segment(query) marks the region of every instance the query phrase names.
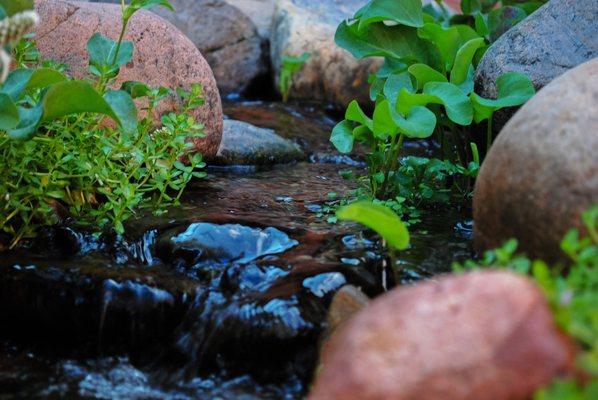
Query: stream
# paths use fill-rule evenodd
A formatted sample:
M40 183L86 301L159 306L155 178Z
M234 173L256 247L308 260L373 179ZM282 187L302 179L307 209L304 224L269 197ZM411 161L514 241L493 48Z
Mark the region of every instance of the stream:
M81 399L296 399L305 397L316 366L320 335L326 330L326 311L335 292L346 283L357 286L374 298L396 284L406 284L450 270L451 262L469 259L472 253L468 210L447 209L423 210L422 222L411 227L411 248L399 254L400 282L393 282L393 275L382 267L383 252L375 238L352 223L329 224L326 219L327 202L356 188L358 183L339 176L339 170L362 171L359 154L354 158L338 155L327 140L335 118L321 105L292 106L260 102L232 102L223 104L226 116L275 130L279 135L297 142L307 155L305 162L267 167L212 167L206 179L191 183L178 207L159 217L146 210L128 224L124 238L108 234L98 236L66 225L45 231L27 247L1 255L0 265L0 399ZM427 154L431 148L407 146L406 154Z

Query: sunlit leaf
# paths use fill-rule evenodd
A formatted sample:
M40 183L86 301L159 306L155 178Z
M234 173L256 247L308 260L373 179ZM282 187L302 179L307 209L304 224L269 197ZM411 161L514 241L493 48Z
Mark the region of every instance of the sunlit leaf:
M337 150L342 153L348 153L352 152L354 139L353 134L353 126L351 122L345 120L337 124L333 129L330 140Z
M471 100L474 110L474 120L478 123L491 117L494 112L502 108L522 105L535 94L535 90L531 81L526 75L516 72L512 72L501 75L497 80L496 84L498 95L497 99L486 99L474 93L471 94Z
M352 221L357 222L377 232L388 244L391 247L398 250L405 250L409 245L410 236L406 226L394 212L385 206L377 205L367 201L361 201L339 208L336 213L339 220Z
M401 24L413 27L419 27L423 25L423 17L421 0L403 0L399 1L393 0L372 0L357 13L355 17L359 19L359 30L375 22L388 21L392 21Z

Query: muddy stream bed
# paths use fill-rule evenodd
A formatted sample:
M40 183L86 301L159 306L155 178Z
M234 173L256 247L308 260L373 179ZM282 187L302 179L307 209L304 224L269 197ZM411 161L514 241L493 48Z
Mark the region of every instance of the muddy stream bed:
M267 167L219 167L210 169L208 179L192 183L179 207L158 218L145 211L128 224L126 237L97 236L65 226L46 231L27 248L0 255L0 399L44 398L161 399L301 399L308 389L316 365L319 339L326 328L326 311L335 292L345 284L353 284L373 298L394 284L390 274L381 267L383 258L377 241L354 224L330 224L321 215L332 191L341 196L358 185L339 176L338 170L362 168L358 158L339 157L327 142L333 121L317 107L289 107L274 103L226 103L225 115L271 129L299 144L307 154L305 162ZM472 256L467 211L441 209L424 211L421 224L411 227L412 247L400 254L402 285L449 270L451 262ZM407 148L415 154L427 152L427 148Z

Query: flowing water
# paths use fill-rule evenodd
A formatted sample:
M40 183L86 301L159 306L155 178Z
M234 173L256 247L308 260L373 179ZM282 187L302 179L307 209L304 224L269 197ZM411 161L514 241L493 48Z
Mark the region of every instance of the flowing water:
M0 257L0 399L44 398L161 399L291 399L304 397L316 365L319 336L326 328L326 310L335 291L347 283L359 286L368 296L377 296L395 284L393 276L382 267L384 255L375 239L350 223L328 224L325 214L331 191L339 198L358 185L338 175L340 169L362 169L359 157L338 156L327 142L333 119L315 108L258 103L226 103L226 115L276 130L281 135L297 142L308 154L305 162L268 168L238 167L210 169L208 179L191 184L180 206L157 218L147 211L128 224L126 237L98 236L65 226L47 231L27 247ZM412 246L400 254L401 285L448 270L451 262L471 257L468 213L453 209L425 210L421 223L411 228ZM415 154L430 152L430 147L420 146L406 149Z

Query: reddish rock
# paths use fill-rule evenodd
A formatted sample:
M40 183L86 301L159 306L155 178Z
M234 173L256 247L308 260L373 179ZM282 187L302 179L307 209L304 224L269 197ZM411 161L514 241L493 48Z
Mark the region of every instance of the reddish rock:
M193 82L203 84L205 105L195 111L195 118L205 125L206 138L196 140L196 149L207 155L215 155L218 149L222 133L222 111L219 93L210 67L194 44L172 25L149 11L141 10L130 21L125 39L133 41L135 45L133 60L122 68L115 87L119 87L122 82L130 80L142 81L152 86L163 86L171 88L182 87L188 88ZM86 43L93 33L98 32L114 39L118 38L121 27L120 17L121 13L120 5L57 0L36 0L36 9L42 18L36 33L38 47L44 58L66 63L69 67L68 72L73 76L79 78L89 76ZM172 98L161 103L157 111L157 115L177 109L176 100Z
M310 400L328 400L332 399L355 400L391 399L396 400L506 400L529 399L537 388L548 383L556 376L570 370L573 358L570 344L558 331L544 297L538 288L528 279L512 273L487 271L458 276L448 276L409 287L398 288L376 299L371 306L358 313L334 335L322 355L322 365L310 396Z

